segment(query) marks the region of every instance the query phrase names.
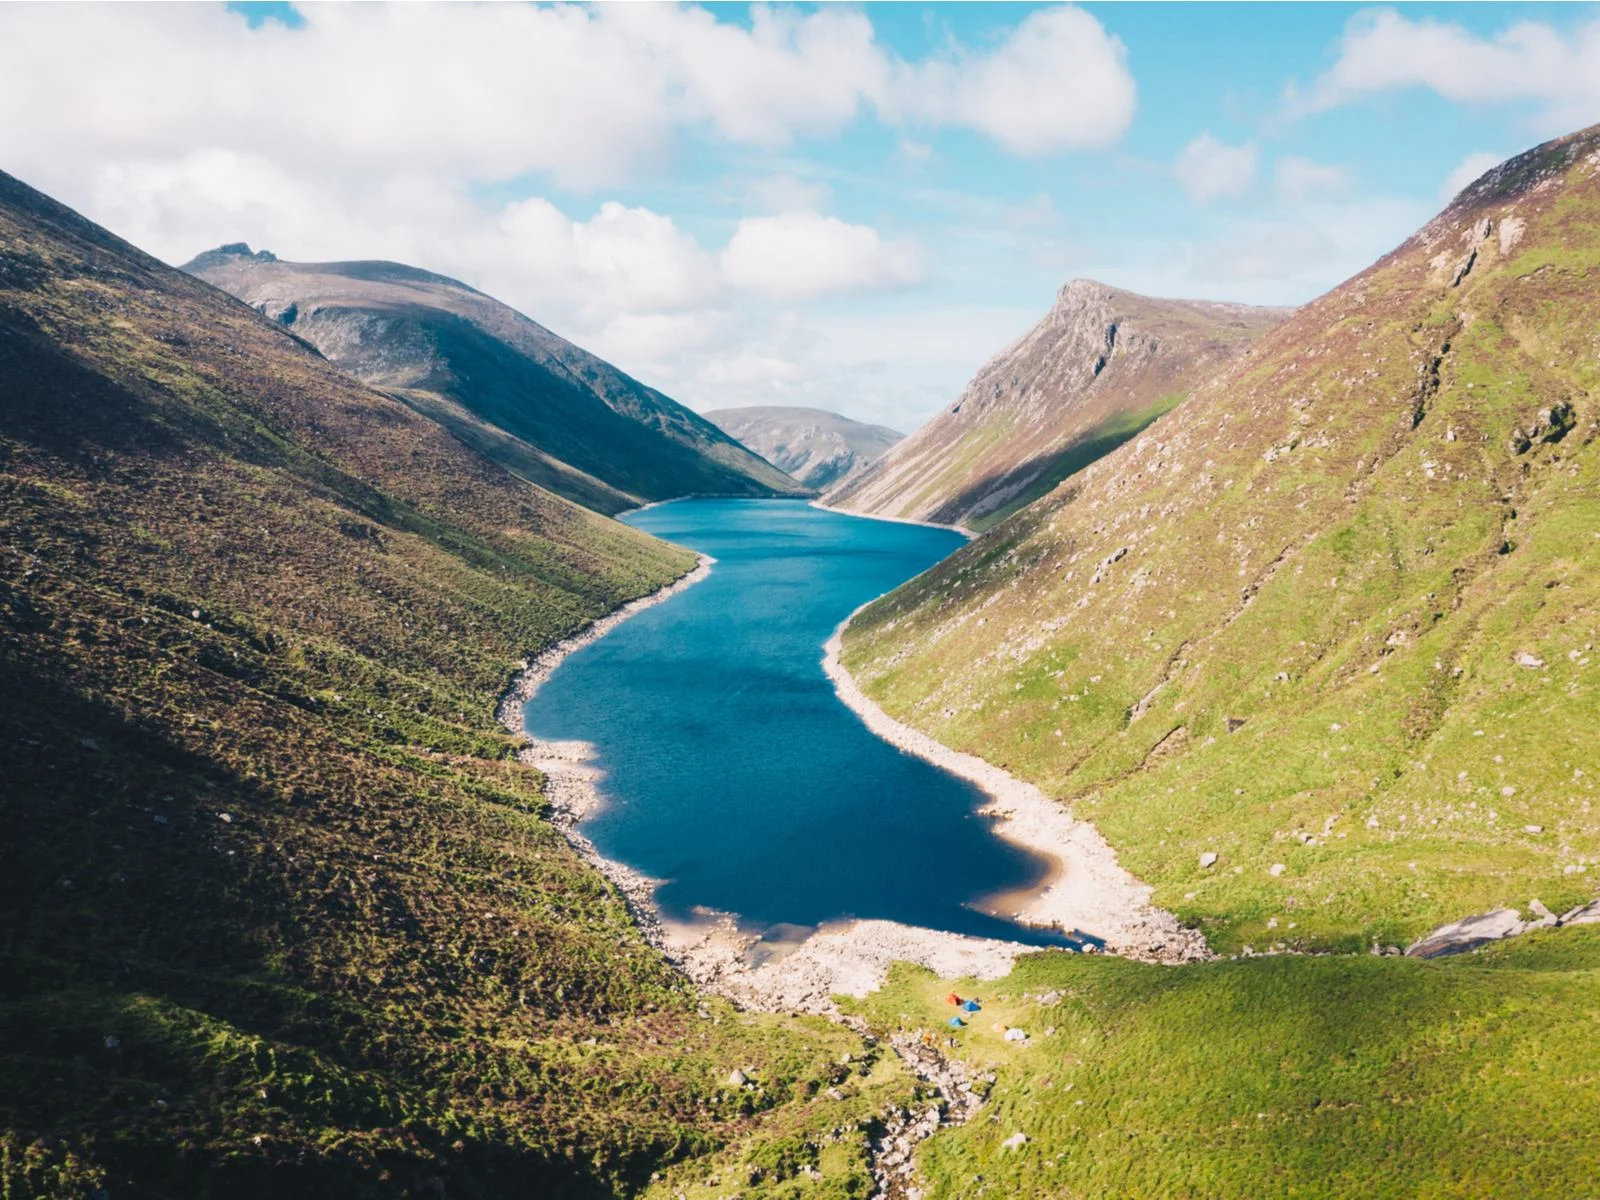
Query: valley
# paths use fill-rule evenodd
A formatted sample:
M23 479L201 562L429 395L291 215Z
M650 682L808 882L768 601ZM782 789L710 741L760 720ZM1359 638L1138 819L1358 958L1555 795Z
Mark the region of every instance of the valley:
M9 756L0 812L0 1190L8 1197L282 1195L838 1200L887 1196L1579 1195L1600 1169L1593 1053L1600 1044L1600 815L1595 810L1599 590L1600 126L1543 144L1483 172L1405 243L1297 310L1147 297L1082 279L1065 285L1044 322L984 366L959 399L908 438L801 405L722 410L717 424L462 282L384 260L290 264L236 242L172 268L17 179L0 173L0 734Z

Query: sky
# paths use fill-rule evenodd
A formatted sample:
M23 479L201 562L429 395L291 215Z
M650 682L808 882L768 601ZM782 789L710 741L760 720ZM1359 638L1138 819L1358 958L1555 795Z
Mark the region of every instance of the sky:
M1484 169L1543 140L1600 121L1600 8L1588 5L703 5L11 5L0 5L0 166L174 265L223 242L244 241L295 261L388 258L461 278L698 410L745 404L809 404L908 431L953 400L981 363L1043 316L1064 282L1082 276L1147 294L1295 305L1322 293L1396 245Z

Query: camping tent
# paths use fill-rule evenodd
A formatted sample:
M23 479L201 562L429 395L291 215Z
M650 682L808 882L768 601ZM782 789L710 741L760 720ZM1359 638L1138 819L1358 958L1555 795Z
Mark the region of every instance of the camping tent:
M963 1010L970 1013L981 1011L981 1005L974 999L968 999L960 1006Z

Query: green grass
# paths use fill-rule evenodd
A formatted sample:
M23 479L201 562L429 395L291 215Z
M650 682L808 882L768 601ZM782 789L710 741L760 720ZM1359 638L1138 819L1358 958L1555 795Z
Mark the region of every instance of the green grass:
M546 821L541 776L512 759L516 741L497 725L493 705L519 659L690 569L695 557L559 500L495 467L398 402L358 386L265 320L0 176L0 645L0 738L8 775L0 796L0 1196L18 1197L161 1196L607 1196L637 1192L661 1168L759 1144L795 1108L815 1120L835 1103L815 1101L857 1035L791 1017L747 1018L701 998L642 938L617 892ZM760 1081L748 1092L725 1083L736 1064ZM908 1090L888 1068L873 1095Z
M900 967L886 988L856 1006L877 1028L948 1032L946 992L979 996L985 1006L951 1051L996 1078L987 1101L968 1125L936 1134L918 1155L927 1197L1472 1197L1496 1195L1561 1198L1587 1195L1600 1168L1596 1048L1600 1039L1600 931L1591 927L1528 936L1476 954L1432 962L1370 956L1254 958L1177 968L1060 954L1031 956L998 982L943 981L915 968ZM1021 1045L1004 1042L992 1024L1021 1027L1031 1036ZM1018 1131L1030 1140L1017 1150L1001 1144Z
M1600 858L1593 729L1599 724L1600 472L1592 327L1600 312L1600 178L1577 151L1560 186L1457 214L1434 243L1415 242L1298 314L1145 434L1085 469L936 568L862 612L845 636L845 663L890 713L1036 782L1097 824L1127 866L1218 948L1352 949L1405 941L1466 914L1537 899L1555 909L1594 897ZM1503 256L1492 233L1460 287L1448 283L1468 231L1483 217L1525 221L1521 241ZM1566 402L1575 414L1564 428L1525 437L1541 411ZM1222 856L1210 871L1197 865L1205 851Z
M1036 479L1006 503L969 520L966 525L975 532L984 532L1015 512L1052 491L1062 482L1133 438L1180 403L1184 393L1173 393L1142 409L1114 413L1065 447L1044 466Z

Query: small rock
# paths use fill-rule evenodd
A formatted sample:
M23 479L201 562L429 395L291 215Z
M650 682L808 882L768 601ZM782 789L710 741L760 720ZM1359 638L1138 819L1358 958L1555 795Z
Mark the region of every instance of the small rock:
M109 1050L114 1050L120 1048L120 1042L119 1038L113 1035L106 1035L104 1038L104 1047Z
M1559 920L1560 924L1565 925L1600 924L1600 899L1574 908L1561 915Z
M735 1087L742 1087L747 1082L747 1078L744 1072L738 1069L733 1069L727 1078L728 1085Z
M233 820L232 814L225 812L218 813L218 819L224 823L231 823Z
M1215 852L1203 852L1199 857L1199 866L1203 869L1207 869L1214 865L1219 859L1219 855Z
M1543 832L1543 826L1539 824L1528 824L1523 827L1523 832L1530 834L1539 834Z
M1269 874L1274 877L1278 877L1284 874L1286 870L1286 865L1281 863L1275 863L1269 869Z
M1008 1150L1012 1150L1020 1148L1026 1144L1029 1140L1026 1135L1020 1132L1016 1132L1002 1142L1002 1148Z
M100 751L100 745L97 739L90 737L85 737L81 739L81 745L86 749L93 751Z
M1003 1036L1005 1041L1012 1042L1022 1042L1027 1040L1028 1036L1026 1032L1022 1029L1013 1027L1006 1030Z
M1227 732L1231 734L1243 727L1246 723L1246 719L1241 717L1227 716L1225 719L1225 727Z
M1515 655L1513 661L1518 665L1530 669L1538 669L1545 667L1545 661L1536 655L1526 652L1520 652Z

